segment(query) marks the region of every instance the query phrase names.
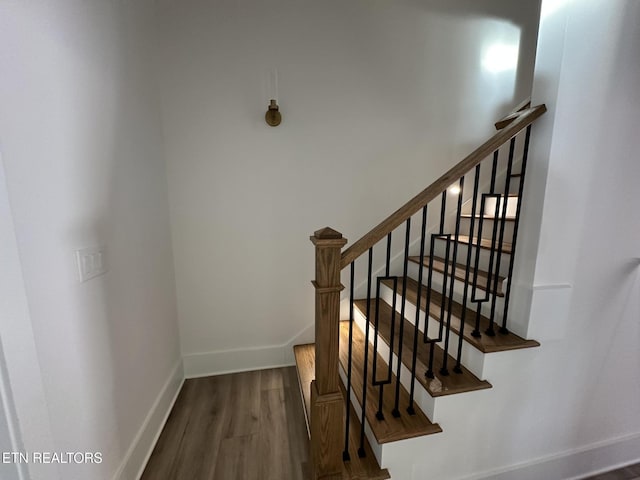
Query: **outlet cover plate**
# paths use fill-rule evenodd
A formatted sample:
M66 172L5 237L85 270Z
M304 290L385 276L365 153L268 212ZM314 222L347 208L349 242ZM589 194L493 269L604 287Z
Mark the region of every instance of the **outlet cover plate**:
M101 275L107 272L106 254L106 250L104 246L96 246L76 250L76 259L80 282L86 282L86 281Z

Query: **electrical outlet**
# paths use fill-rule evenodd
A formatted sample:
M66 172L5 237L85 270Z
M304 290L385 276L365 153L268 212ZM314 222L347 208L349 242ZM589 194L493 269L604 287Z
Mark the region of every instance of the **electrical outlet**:
M80 282L84 282L88 280L104 274L107 270L106 257L106 251L104 247L99 246L76 250L76 258L78 269Z

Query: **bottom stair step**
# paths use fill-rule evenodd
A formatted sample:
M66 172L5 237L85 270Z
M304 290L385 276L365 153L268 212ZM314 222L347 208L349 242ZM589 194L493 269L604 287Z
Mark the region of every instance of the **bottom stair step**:
M294 345L294 353L301 395L304 405L304 410L308 436L310 436L310 422L311 392L310 386L315 377L315 344Z
M390 478L388 470L380 468L368 442L365 437L365 447L366 457L360 458L358 454L360 423L353 406L350 406L350 424L349 453L352 460L344 462L345 468L343 478L351 480L385 480ZM294 346L294 351L299 381L305 408L305 416L307 420L307 428L309 428L310 401L310 385L315 376L315 344L306 344ZM346 399L346 391L341 383L342 394Z
M407 408L409 404L409 394L404 387L400 385L399 407L400 417L396 418L392 413L394 406L397 378L393 374L391 384L383 386L383 420L377 420L376 415L378 408L379 387L372 385L373 357L373 348L368 349L367 399L365 410L368 423L376 439L379 444L441 432L440 426L431 422L414 401L415 415L407 414ZM351 386L356 399L361 406L363 402L363 397L365 350L365 336L355 322L353 322L353 341ZM340 321L340 364L347 373L349 336L349 321ZM377 364L380 378L387 373L387 363L378 355Z

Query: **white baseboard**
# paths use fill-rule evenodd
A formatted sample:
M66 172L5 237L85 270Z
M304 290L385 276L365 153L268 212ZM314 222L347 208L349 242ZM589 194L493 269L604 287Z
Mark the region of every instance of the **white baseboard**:
M522 480L554 479L561 480L578 480L640 462L640 433L637 433L588 445L584 447L569 450L528 462L500 469L467 476L459 480L511 480L515 479Z
M185 378L194 378L240 372L294 365L293 355L288 353L288 348L277 346L229 350L187 355L184 356Z
M136 480L140 478L176 400L184 381L183 361L179 360L173 369L146 417L140 429L131 444L120 466L113 477L113 480Z
M295 359L293 353L293 345L313 342L314 325L310 324L283 344L260 347L250 347L183 355L184 362L185 378L192 378L272 368L295 365Z

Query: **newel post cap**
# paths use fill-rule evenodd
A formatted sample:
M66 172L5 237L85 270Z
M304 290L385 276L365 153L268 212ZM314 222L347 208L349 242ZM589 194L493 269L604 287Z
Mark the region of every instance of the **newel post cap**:
M329 227L326 227L319 230L315 231L313 236L310 237L311 241L316 245L320 243L326 245L337 245L342 246L347 243L347 239L343 237L341 233Z
M318 230L314 232L314 236L319 239L336 239L343 238L342 234L339 232L329 227L325 227L325 228Z

